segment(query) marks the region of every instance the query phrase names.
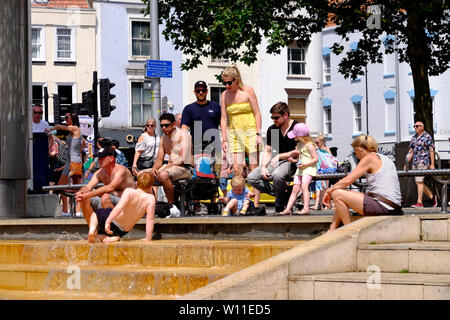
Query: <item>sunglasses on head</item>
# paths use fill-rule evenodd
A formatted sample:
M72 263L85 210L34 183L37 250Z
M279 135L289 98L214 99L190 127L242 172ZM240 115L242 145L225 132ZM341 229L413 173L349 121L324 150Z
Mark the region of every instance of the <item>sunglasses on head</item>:
M44 113L41 111L35 111L32 113L36 114L40 114L41 115Z
M166 128L172 125L173 124L161 124L161 127Z
M195 92L198 93L206 93L207 91L207 89L196 89Z
M226 85L230 86L235 80L234 78L233 80L229 81L223 81L223 84Z

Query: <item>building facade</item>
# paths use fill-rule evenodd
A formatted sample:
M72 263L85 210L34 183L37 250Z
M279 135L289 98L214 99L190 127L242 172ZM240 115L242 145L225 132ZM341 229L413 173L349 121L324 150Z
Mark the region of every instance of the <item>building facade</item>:
M82 91L90 90L92 86L92 72L96 67L95 50L96 22L95 11L89 7L87 1L54 1L33 0L31 14L31 46L32 68L32 104L39 104L44 105L44 88L47 88L49 96L49 108L47 116L49 121L53 123L53 94L59 94L61 105L69 105L82 102Z

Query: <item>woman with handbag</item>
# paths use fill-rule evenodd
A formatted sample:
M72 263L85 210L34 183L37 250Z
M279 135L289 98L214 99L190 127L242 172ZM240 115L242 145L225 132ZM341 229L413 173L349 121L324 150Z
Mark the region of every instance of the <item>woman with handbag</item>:
M146 123L144 132L139 138L135 148L135 153L133 161L132 170L133 175L137 176L137 172L144 169L152 168L158 152L159 140L155 133L156 127L156 120L153 118L149 118Z
M362 215L367 216L390 215L402 215L403 213L401 206L402 199L400 189L399 181L395 164L389 158L382 154L377 153L378 143L373 137L365 135L360 135L353 140L352 145L355 154L360 161L354 170L349 173L346 177L340 180L326 191L324 197L323 204L329 208L331 199L335 202L336 208L331 225L328 231L332 231L339 227L342 222L345 225L351 222L350 208ZM367 183L367 194L356 191L346 190L348 186L364 175L366 175Z

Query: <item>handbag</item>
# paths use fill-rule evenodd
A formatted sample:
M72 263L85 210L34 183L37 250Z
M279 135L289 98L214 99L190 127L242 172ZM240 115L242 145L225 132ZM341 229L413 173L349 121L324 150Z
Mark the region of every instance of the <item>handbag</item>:
M139 170L143 170L145 169L152 168L154 163L153 158L154 157L139 157L137 161L137 166Z

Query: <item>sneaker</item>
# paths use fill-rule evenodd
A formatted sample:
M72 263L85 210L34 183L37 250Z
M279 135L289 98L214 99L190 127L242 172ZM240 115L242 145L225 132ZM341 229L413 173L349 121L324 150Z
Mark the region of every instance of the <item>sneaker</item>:
M433 197L433 203L432 207L437 207L438 203L437 201L437 197L435 194Z
M73 215L69 212L63 212L60 214L64 217L70 217Z
M229 211L225 210L223 210L222 215L222 216L226 217L230 216L230 215Z
M79 218L83 217L83 214L80 212L76 212L76 217Z
M423 203L417 203L413 205L410 207L417 208L423 208Z

